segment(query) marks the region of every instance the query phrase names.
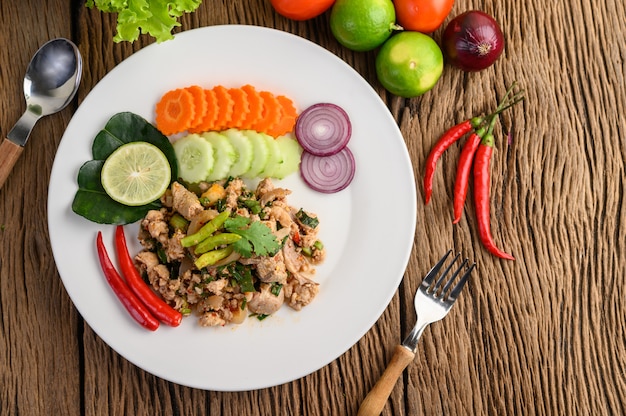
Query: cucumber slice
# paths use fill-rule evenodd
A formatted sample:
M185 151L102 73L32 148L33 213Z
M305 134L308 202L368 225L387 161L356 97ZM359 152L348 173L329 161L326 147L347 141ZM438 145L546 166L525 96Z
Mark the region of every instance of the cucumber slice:
M180 178L187 183L196 183L206 180L214 165L214 150L212 144L208 142L202 137L196 134L190 134L181 138L173 143L174 150L179 166L178 173Z
M219 133L213 131L204 133L201 135L206 141L212 145L215 150L214 157L214 163L212 171L209 174L206 180L209 181L214 181L227 178L231 167L234 163L236 158L236 153L234 147L226 137Z
M242 133L248 137L253 147L253 157L251 165L248 171L242 176L249 179L258 177L264 169L267 163L269 156L269 150L265 138L255 131L251 130L243 130Z
M249 138L237 129L232 128L220 133L226 136L235 149L236 155L235 163L231 167L228 176L234 177L238 177L249 171L252 163L253 155L253 146Z
M269 152L269 157L266 165L260 176L265 178L270 177L274 177L275 172L280 169L283 163L283 159L282 155L281 150L275 138L264 133L258 133L263 137L267 143Z
M278 179L282 179L291 174L298 171L303 150L298 141L289 134L280 136L276 140L283 158L283 162L278 169L274 172L273 177Z

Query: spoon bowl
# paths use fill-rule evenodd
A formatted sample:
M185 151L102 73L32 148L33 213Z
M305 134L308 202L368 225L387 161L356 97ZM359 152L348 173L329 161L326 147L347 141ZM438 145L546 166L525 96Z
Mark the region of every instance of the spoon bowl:
M74 97L79 85L82 74L82 58L78 49L75 44L65 38L57 38L47 42L36 52L28 66L24 80L24 92L26 103L26 110L9 133L0 146L0 188L2 187L12 168L21 154L35 124L41 117L53 114L65 108Z

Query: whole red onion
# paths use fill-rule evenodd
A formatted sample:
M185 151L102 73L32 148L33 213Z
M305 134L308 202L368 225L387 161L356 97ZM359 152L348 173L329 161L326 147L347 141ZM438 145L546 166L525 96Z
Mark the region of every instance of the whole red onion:
M504 46L504 38L500 27L493 17L481 11L471 10L458 15L447 24L442 37L443 50L449 62L465 71L479 71L492 65L502 53Z

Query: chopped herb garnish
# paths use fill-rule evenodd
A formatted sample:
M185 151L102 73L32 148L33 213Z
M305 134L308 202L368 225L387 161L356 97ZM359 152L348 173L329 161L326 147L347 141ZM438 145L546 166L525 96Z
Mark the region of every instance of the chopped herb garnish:
M319 221L317 217L313 217L309 216L302 208L296 213L296 217L302 224L311 228L315 228L319 225Z
M242 292L255 292L256 290L253 283L252 273L250 268L238 262L234 262L229 265L226 270L233 278L240 287Z
M224 224L225 229L229 232L241 235L243 238L232 244L233 249L244 257L250 257L254 254L261 256L273 256L280 250L280 246L268 226L258 221L251 222L250 219L238 215L234 217L227 219Z
M222 212L227 208L226 199L224 198L225 199L220 199L215 202L215 208L218 212Z
M167 264L168 262L167 254L166 253L164 249L159 245L156 252L157 256L162 264Z
M276 283L272 283L270 290L271 293L275 296L279 296L280 292L281 292L283 285L275 282Z
M243 206L248 209L251 213L256 215L260 213L262 208L261 207L260 203L256 200L252 199L242 199L240 201Z

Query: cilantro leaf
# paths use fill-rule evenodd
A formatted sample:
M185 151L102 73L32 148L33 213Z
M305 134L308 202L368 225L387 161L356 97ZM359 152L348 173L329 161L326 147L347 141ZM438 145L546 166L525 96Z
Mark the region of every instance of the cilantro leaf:
M252 257L253 253L259 256L272 256L276 254L281 247L272 233L269 227L262 223L257 221L251 223L249 219L242 216L236 216L225 221L224 227L227 231L241 236L243 238L232 244L233 249L244 257Z

